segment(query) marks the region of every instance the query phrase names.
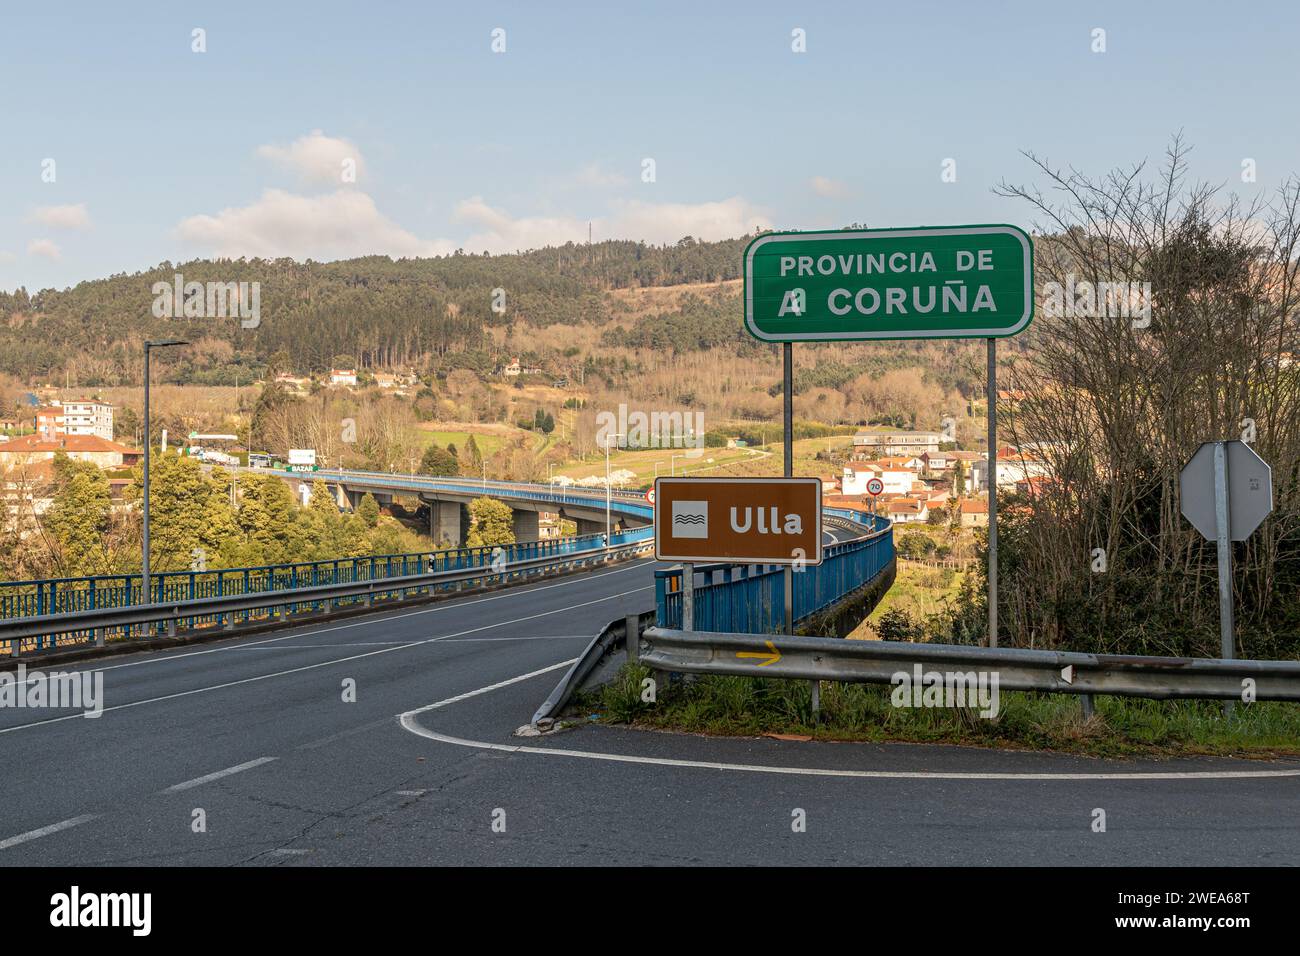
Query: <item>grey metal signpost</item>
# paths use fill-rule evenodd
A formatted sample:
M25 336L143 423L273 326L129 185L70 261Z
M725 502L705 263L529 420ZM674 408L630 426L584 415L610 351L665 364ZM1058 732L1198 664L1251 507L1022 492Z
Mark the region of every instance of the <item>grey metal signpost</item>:
M1232 541L1245 541L1273 510L1271 468L1243 441L1204 442L1180 472L1180 511L1205 538L1216 542L1220 616L1221 658L1236 658L1232 578ZM1231 701L1224 708L1230 712Z

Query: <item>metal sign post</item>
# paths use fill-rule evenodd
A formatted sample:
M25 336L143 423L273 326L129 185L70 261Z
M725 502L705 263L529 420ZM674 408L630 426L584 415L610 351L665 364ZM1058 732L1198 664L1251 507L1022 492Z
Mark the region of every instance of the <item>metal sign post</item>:
M997 498L997 457L996 412L997 393L996 384L996 338L988 338L987 343L987 411L988 439L988 510L989 514L988 543L988 646L995 649L998 645L998 635Z
M787 478L793 477L792 422L793 418L792 405L792 343L786 341L783 345L783 370L784 388L783 411L784 435L784 466L783 475ZM793 567L787 566L783 571L784 585L784 633L788 635L793 634Z
M1235 658L1232 576L1231 532L1230 521L1228 482L1228 457L1225 443L1217 441L1214 445L1214 487L1217 561L1220 614L1221 654L1223 659Z
M694 631L694 564L686 561L682 566L683 621L682 626L683 631Z
M787 479L793 476L793 343L784 341L782 348L783 356L783 443L784 461L783 474ZM783 634L793 635L794 606L793 585L793 566L785 566L783 573L784 611ZM816 720L820 710L820 682L814 679L810 684L812 718Z
M1224 660L1236 658L1232 579L1232 541L1245 541L1273 510L1271 468L1243 441L1204 442L1180 472L1180 511L1205 538L1216 542L1220 621L1221 655ZM1226 702L1225 713L1231 714L1232 702Z

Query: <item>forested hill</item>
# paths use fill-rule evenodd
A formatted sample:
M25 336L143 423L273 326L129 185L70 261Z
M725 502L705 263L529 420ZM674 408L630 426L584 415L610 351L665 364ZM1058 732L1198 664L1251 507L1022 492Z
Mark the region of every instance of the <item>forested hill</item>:
M628 241L554 247L509 255L459 253L441 258L392 260L379 256L325 263L278 260L198 260L176 264L164 262L148 271L85 282L66 290L0 292L0 371L23 381L61 379L70 366L83 386L130 384L139 381L141 344L147 338L178 337L205 343L186 358L169 358L168 380L223 385L263 371L270 356L278 355L299 372L327 370L337 356L351 356L362 367L481 365L490 361L489 328L519 322L542 328L556 323L602 325L611 318L607 290L737 279L746 237L710 243L687 237L672 245L659 247ZM260 324L244 329L236 318L158 318L153 314L155 282L172 283L179 272L187 282L260 283ZM496 289L504 290L504 312L492 311Z

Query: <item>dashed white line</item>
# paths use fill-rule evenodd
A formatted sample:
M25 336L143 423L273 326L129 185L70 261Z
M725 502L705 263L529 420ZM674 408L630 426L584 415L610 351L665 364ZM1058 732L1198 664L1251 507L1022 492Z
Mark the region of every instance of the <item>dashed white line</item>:
M0 850L2 850L80 825L96 818L99 814L86 814L8 838L0 841Z
M163 793L170 793L183 791L257 767L275 761L276 757L261 757L250 761L176 784L165 789Z

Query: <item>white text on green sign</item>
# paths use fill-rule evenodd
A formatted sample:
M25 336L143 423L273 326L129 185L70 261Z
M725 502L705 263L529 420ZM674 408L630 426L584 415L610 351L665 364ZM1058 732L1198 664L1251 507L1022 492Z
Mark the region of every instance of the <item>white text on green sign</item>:
M1027 234L1010 224L899 229L768 234L755 239L746 249L744 267L746 328L765 341L797 341L1010 336L1022 331L1033 317L1033 247Z

